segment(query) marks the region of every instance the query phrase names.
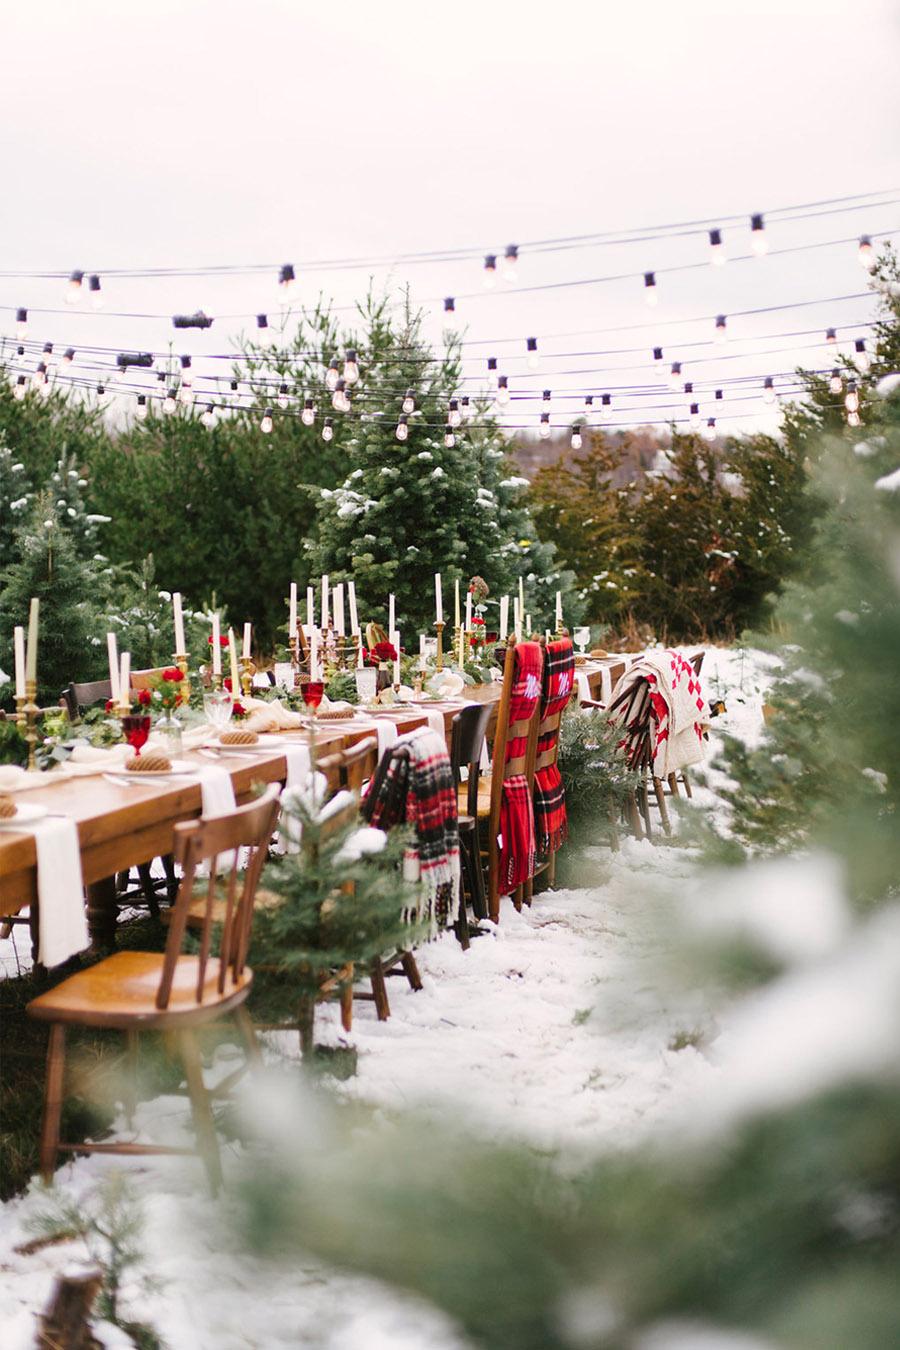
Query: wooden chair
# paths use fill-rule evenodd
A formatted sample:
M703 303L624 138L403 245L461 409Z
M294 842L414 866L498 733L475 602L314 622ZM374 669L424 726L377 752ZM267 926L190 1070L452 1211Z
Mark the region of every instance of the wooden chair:
M565 638L571 653L572 679L564 702L560 699L548 700L546 663L537 731L535 756L531 773L531 785L533 790L535 777L540 770L553 767L557 764L559 753L559 739L562 717L574 690L574 647L569 637ZM536 865L534 875L525 885L525 901L530 904L533 894L534 877L544 874L550 887L554 886L556 867L556 850L551 849ZM541 645L546 657L546 638L541 638Z
M487 900L478 841L478 806L481 758L488 727L494 712L493 704L470 704L454 716L452 723L450 757L459 804L458 821L461 869L460 884L460 913L456 928L457 937L465 951L471 945L467 909L469 901L477 919L488 918ZM467 781L462 783L462 768L467 770Z
M64 1078L66 1026L75 1025L116 1029L125 1033L131 1070L135 1067L138 1032L151 1030L167 1033L177 1045L184 1067L199 1151L203 1158L214 1194L223 1180L210 1098L227 1090L221 1083L212 1095L205 1085L196 1033L200 1027L228 1015L234 1016L250 1065L258 1060L259 1053L253 1027L244 1005L254 977L246 962L257 885L279 809L280 786L273 784L255 801L224 816L179 823L174 830L174 856L184 870L164 952L121 951L77 973L27 1004L30 1016L51 1023L39 1163L46 1181L51 1180L59 1150L132 1154L190 1153L195 1150L129 1142L65 1143L59 1137ZM197 956L181 953L198 866L209 861L208 902ZM218 864L228 858L227 903L217 954L213 954L213 906ZM250 850L244 881L239 887L236 849ZM134 1095L124 1103L129 1120L134 1112Z
M669 774L667 780L671 796L679 796L678 785L679 779L684 787L686 796L692 799L692 792L690 780L686 769L682 769L679 775L675 773ZM705 651L700 651L689 658L695 674L699 675L705 658Z

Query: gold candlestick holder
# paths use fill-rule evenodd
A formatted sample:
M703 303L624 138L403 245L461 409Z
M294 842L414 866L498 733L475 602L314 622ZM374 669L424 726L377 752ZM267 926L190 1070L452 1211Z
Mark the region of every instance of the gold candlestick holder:
M438 621L434 624L437 634L436 669L440 672L444 667L443 656L443 632L445 625L443 621Z
M190 700L191 687L188 663L188 655L185 653L175 653L172 659L175 666L180 670L182 677L180 688L182 699L182 703L187 706Z
M28 749L28 757L27 768L31 771L36 769L35 751L38 737L37 732L37 717L40 712L36 702L37 684L35 679L26 679L26 694L23 709L25 720L25 730L24 734Z
M245 699L251 698L253 663L250 657L240 657L241 663L240 683L242 692ZM232 696L234 698L234 690Z
M26 725L26 715L25 710L28 700L27 694L16 695L15 701L16 705L16 723L19 730L22 730Z
M213 672L211 674L211 680L212 688L216 691L223 689L223 676L221 671L217 673Z

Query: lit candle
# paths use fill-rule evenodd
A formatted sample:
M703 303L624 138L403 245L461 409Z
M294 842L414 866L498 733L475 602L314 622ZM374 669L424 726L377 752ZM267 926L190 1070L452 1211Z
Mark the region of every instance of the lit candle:
M528 613L525 617L525 631L527 635L530 635L532 630L531 621L531 617Z
M443 623L442 593L441 580L441 575L439 572L435 574L435 595L436 623Z
M183 655L187 654L183 619L182 596L180 592L175 592L172 597L175 639L175 655Z
M308 585L306 596L307 622L308 633L311 633L314 626L315 619L314 592L312 587Z
M232 689L232 696L235 700L240 694L240 685L238 671L237 654L235 633L233 628L229 627L228 637L229 641L230 674Z
M25 681L25 670L26 666L25 655L25 649L24 626L15 626L14 631L15 665L16 697L25 697L26 692Z
M30 605L26 662L26 680L31 681L36 680L36 670L39 617L39 602L38 598L31 598Z
M394 630L391 635L391 640L395 650L396 654L393 665L393 685L400 685L400 633Z
M395 627L395 622L396 618L395 611L395 595L390 592L388 599L388 633L393 634Z
M111 698L114 703L119 703L119 663L116 634L112 632L107 632L108 661L111 691Z
M291 641L296 637L297 621L297 585L293 580L290 584L289 607L289 623L288 627L289 639Z
M563 622L562 604L561 593L558 589L556 593L556 625L557 629L562 628Z
M524 607L524 582L522 576L520 576L518 584L519 594L518 596L519 600L520 621L525 612Z
M334 620L335 630L338 636L346 636L345 624L344 601L344 583L339 583L334 587L333 594Z
M222 668L221 663L221 634L219 614L215 612L212 618L212 666L213 674L217 676L221 675Z
M509 595L503 595L500 600L499 637L501 641L506 639L508 633L509 599Z
M466 595L465 618L465 626L467 631L471 631L472 625L472 593L468 589Z
M245 622L243 630L243 642L242 657L249 659L251 655L252 623Z
M456 627L460 626L461 615L460 600L460 581L458 577L455 579L454 612L454 623Z
M127 652L121 654L121 659L119 679L119 705L126 710L130 709L130 670L131 654Z
M328 628L329 612L329 579L326 573L322 578L321 626L324 632Z
M349 610L350 632L354 635L359 632L359 624L356 597L355 582L351 579L348 583L348 602Z

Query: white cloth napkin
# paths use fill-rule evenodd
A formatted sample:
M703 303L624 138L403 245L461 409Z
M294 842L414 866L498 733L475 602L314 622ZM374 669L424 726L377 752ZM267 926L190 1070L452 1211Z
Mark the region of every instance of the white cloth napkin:
M310 772L310 750L307 744L296 743L283 746L283 752L286 762L286 788L301 788L305 786Z
M52 780L41 772L27 772L24 768L14 765L2 765L0 769L0 791L7 793L27 790L48 785Z
M66 818L46 818L28 827L35 838L39 924L38 961L48 968L57 966L88 946L89 934L84 899L80 851L77 828L74 820Z
M201 813L204 818L222 816L234 811L236 803L233 785L230 775L223 767L215 765L198 766L197 773L200 780L201 792ZM217 856L216 863L217 868L229 869L234 865L236 853L233 849L226 854Z

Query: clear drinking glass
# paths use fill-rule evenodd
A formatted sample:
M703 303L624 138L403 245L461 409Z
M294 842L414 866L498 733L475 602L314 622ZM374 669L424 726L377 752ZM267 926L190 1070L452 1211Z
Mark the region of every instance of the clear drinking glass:
M354 671L358 698L361 705L365 706L375 701L377 687L377 669L371 666L359 668Z
M231 692L223 688L204 693L204 712L208 721L219 731L224 729L231 717L233 705L233 700Z
M583 657L585 654L585 648L590 640L590 628L582 626L574 629L574 640L578 643L580 650L579 654Z

